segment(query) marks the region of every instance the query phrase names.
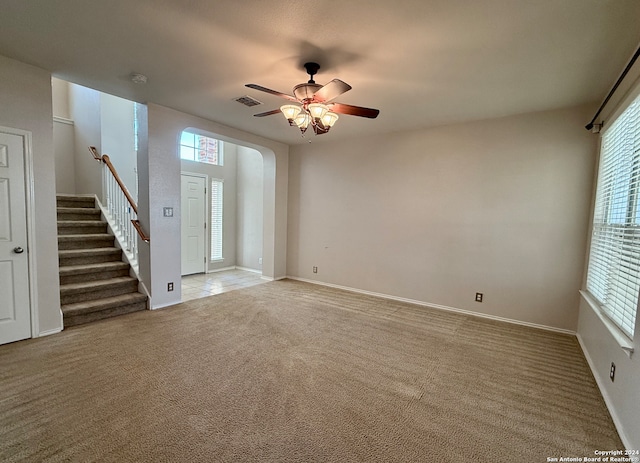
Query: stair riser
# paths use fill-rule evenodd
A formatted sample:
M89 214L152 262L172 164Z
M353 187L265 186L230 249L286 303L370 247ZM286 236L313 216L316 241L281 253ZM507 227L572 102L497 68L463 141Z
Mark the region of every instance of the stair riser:
M107 224L105 223L89 224L84 225L58 225L58 235L90 234L106 233L107 229Z
M129 270L127 267L126 269L112 270L97 272L90 272L81 274L69 275L60 275L60 283L61 285L101 280L110 278L114 278L130 276Z
M77 256L67 257L67 256L59 258L59 264L61 267L66 266L81 265L97 263L120 261L122 260L122 255L121 251L105 254L96 254L92 255L90 254Z
M58 249L61 250L95 249L100 248L114 247L114 237L106 238L89 238L82 241L68 241L59 239L58 244Z
M69 220L92 221L99 221L101 218L101 212L98 210L88 210L87 213L81 212L57 212L57 220Z
M146 310L146 302L142 301L137 303L125 305L118 307L76 316L64 316L64 324L65 328L104 319L138 311Z
M63 207L84 208L88 208L95 209L95 201L93 198L71 199L64 199L58 198L56 202L57 207Z
M138 286L138 282L134 280L130 282L120 283L113 284L99 289L88 289L88 291L68 294L62 289L61 290L60 301L62 305L95 300L108 297L137 292Z

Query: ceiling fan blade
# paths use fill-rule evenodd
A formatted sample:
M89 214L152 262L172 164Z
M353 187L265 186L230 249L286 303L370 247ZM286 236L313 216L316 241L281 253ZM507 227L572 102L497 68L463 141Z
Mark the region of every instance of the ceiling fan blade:
M281 113L281 111L280 109L276 109L274 110L257 114L254 114L254 117L263 117L275 114Z
M321 102L327 102L333 99L350 90L352 87L346 83L338 79L334 79L322 87L314 93L314 100Z
M380 111L376 109L368 108L361 107L338 103L329 103L330 110L336 113L364 117L373 119L377 117Z
M272 94L286 99L291 101L298 102L298 100L294 97L290 95L286 94L255 84L246 84L245 86L256 90Z

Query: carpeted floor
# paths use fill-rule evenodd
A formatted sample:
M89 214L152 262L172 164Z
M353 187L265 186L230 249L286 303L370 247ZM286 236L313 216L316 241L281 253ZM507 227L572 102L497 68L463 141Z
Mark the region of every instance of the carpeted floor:
M594 449L607 450L623 448L579 346L574 337L433 310L294 281L284 280L185 303L162 310L141 312L70 329L58 335L0 346L0 461L7 462L294 462L546 462L548 457L593 456Z

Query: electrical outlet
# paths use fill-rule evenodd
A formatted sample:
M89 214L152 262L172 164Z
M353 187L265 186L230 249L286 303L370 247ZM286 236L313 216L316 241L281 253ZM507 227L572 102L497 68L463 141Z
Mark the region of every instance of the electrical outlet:
M476 293L475 297L475 301L480 303L483 302L483 293Z
M167 286L167 291L170 292L174 290L174 284L173 282L169 282Z
M261 256L258 260L259 265L262 265L263 264L263 260Z
M614 381L615 377L615 372L616 368L615 363L611 362L610 373L610 378L612 382Z
M318 268L317 266L313 266L313 273L318 273Z

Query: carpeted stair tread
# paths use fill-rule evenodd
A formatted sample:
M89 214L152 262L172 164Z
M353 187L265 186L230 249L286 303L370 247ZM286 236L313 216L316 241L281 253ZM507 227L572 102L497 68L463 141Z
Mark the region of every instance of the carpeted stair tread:
M57 207L69 207L81 209L84 208L95 208L95 196L70 195L58 194L56 197Z
M95 206L90 208L91 207L75 207L61 206L57 206L57 208L56 208L58 212L76 212L89 215L97 213L100 213L100 209L95 208Z
M140 293L130 293L128 294L114 296L88 301L62 305L61 310L65 316L73 316L115 308L120 306L143 302L146 302L147 296Z
M91 291L96 291L116 285L125 283L138 282L134 277L119 277L117 278L110 278L108 279L62 285L60 287L61 295L81 293Z
M87 254L109 254L118 252L120 253L123 251L119 248L113 247L107 247L106 248L86 249L59 250L59 257L70 257L79 256Z
M82 274L114 270L129 269L129 263L118 261L109 262L90 264L62 266L58 269L61 276L65 276Z
M87 249L98 248L113 247L115 238L113 235L106 233L102 233L98 234L78 234L58 235L58 246L59 250Z
M59 241L80 241L84 239L96 239L109 238L114 239L114 235L107 233L92 233L88 234L79 234L63 235L59 237Z
M88 301L126 294L138 292L138 279L128 276L119 276L103 279L76 282L60 285L60 299L61 305L64 305Z
M100 209L86 207L82 208L76 207L57 207L57 215L60 220L99 220L101 216L101 212Z
M57 222L58 226L80 226L95 225L102 224L106 225L106 222L97 219L95 220L58 220Z

